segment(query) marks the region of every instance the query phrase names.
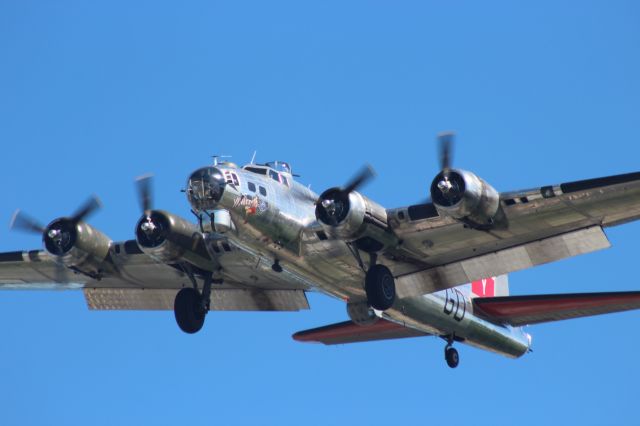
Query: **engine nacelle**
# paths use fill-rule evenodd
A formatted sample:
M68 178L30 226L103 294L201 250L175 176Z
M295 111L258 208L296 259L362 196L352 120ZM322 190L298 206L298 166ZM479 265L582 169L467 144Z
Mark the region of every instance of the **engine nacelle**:
M380 251L386 247L397 245L398 239L389 229L386 210L381 206L363 195L355 191L345 194L338 188L332 188L322 194L316 207L316 217L323 227L326 233L335 238L342 239L349 242L354 242L359 249L371 253Z
M45 250L63 265L91 276L99 276L101 269L107 259L112 241L104 234L82 221L74 221L68 218L59 218L50 223L44 230L43 239Z
M136 225L135 234L138 245L143 252L158 261L168 264L186 261L201 269L211 271L215 270L215 265L208 253L202 235L196 225L182 218L167 212L158 210L153 210L141 218Z
M444 172L439 173L432 182L430 189L432 201L440 214L478 226L488 226L493 225L499 210L499 193L491 186L473 173L461 170L451 169L445 179Z
M348 315L352 322L357 325L365 327L370 326L376 323L380 319L375 313L373 309L369 306L368 302L364 301L362 302L351 302L347 303L347 311Z

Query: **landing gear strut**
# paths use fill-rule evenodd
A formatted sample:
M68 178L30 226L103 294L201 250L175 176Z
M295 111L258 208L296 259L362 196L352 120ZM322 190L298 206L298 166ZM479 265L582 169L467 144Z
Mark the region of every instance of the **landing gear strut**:
M199 331L203 327L205 318L210 306L211 286L213 282L212 273L205 276L202 293L198 290L196 286L181 289L176 295L174 303L174 312L177 324L182 331L189 334L193 334ZM191 280L195 285L195 278Z
M366 274L365 281L365 290L368 302L371 307L377 310L383 311L390 308L394 303L396 294L395 287L395 280L390 270L385 266L381 264L375 264L370 267Z
M447 364L450 368L456 368L459 363L459 355L456 349L452 347L453 343L453 339L450 339L447 345L446 345L444 353Z

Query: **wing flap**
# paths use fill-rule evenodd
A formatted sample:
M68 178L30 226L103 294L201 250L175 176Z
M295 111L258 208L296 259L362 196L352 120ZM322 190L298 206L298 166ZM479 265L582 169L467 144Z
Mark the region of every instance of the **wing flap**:
M326 345L331 345L393 339L427 336L427 334L380 318L375 324L368 326L360 326L350 321L343 322L298 332L292 336L295 341L304 342L322 343Z
M591 316L637 309L640 309L640 292L606 292L604 293L584 293L566 294L477 298L473 300L475 313L492 321L514 326L518 326Z
M251 289L211 289L211 310L226 311L294 311L310 309L304 290L273 290ZM84 294L88 307L92 310L173 310L175 296L178 289L143 289L121 288L84 288Z

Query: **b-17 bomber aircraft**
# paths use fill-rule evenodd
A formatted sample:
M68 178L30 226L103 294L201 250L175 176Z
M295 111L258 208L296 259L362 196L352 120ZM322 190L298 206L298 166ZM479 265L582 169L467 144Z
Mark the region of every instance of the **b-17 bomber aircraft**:
M82 289L90 310L173 310L179 328L188 334L200 331L209 310L292 311L309 308L305 292L315 291L344 300L350 320L293 334L295 341L335 344L421 336L439 336L445 340L445 359L450 368L459 365L459 354L453 346L457 341L516 359L531 350L531 338L521 326L640 308L640 292L620 292L509 296L507 273L610 247L603 229L640 218L640 172L538 187L530 190L500 192L471 172L451 167L452 133L439 135L441 169L430 185L430 200L421 204L386 209L358 191L374 174L368 167L345 186L331 188L318 195L296 181L289 164L280 161L240 166L221 160L192 172L184 190L196 220L192 221L153 207L151 176L136 181L143 214L135 226L135 239L115 242L85 221L100 205L94 196L72 216L59 218L44 226L18 210L12 220L12 228L41 233L45 250L0 253L0 289L36 289L43 288Z

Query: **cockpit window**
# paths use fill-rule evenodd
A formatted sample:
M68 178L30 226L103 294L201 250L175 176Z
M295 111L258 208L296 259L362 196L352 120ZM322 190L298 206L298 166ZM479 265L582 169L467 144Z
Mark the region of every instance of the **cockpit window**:
M272 170L269 170L269 176L274 180L278 182L280 182L279 175L278 173Z
M286 185L286 186L290 186L289 183L288 179L283 175L280 175L280 177L282 181L282 183Z
M256 167L251 167L245 166L244 169L250 172L262 175L266 175L268 169Z
M273 162L269 162L265 163L266 166L271 168L275 170L291 174L291 168L289 164L285 162L281 161L271 161Z

